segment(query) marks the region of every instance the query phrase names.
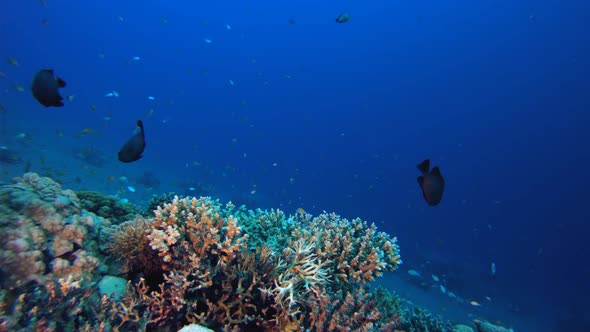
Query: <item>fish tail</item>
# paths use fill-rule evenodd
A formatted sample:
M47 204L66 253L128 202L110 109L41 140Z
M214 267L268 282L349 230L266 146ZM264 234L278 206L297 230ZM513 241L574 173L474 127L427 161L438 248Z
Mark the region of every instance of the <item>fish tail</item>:
M417 165L418 169L424 174L428 173L428 172L430 168L430 161L429 159L425 159L423 162Z

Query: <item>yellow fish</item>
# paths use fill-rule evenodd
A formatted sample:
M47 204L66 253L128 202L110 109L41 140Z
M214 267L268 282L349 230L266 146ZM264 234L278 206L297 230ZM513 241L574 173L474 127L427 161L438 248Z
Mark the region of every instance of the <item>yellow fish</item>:
M481 304L476 301L471 301L470 304L474 306L481 306Z
M20 84L16 83L15 82L14 86L16 90L20 92L24 92L24 89Z
M306 211L302 208L301 207L297 209L297 214L298 212L301 216L302 215L306 214Z
M90 134L95 132L95 130L91 128L84 128L82 131L83 134Z

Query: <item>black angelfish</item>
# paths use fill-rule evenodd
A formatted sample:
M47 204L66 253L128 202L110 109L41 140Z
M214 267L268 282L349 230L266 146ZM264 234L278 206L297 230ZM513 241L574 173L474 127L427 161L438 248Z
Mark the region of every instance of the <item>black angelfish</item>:
M62 79L54 75L54 71L51 69L47 69L41 70L34 77L31 88L33 96L43 105L46 107L54 106L55 107L64 107L63 98L59 93L58 89L66 86L66 82Z
M438 166L435 167L430 170L430 161L431 160L427 159L418 165L417 164L418 169L422 172L422 175L417 178L419 184L422 190L423 195L427 203L431 206L435 206L439 204L442 198L443 193L445 185L445 182L442 176Z
M145 148L145 137L143 124L141 120L138 120L136 125L140 127L140 131L132 136L125 144L118 153L118 159L122 162L128 163L136 161L141 158Z

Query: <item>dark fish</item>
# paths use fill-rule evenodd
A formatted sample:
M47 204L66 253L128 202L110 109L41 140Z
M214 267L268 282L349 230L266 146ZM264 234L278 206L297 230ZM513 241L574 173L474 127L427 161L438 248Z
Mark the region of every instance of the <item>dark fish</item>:
M47 107L53 106L58 107L64 106L63 97L59 93L58 89L66 86L66 82L60 78L55 76L52 69L48 69L44 70L40 70L35 76L31 88L33 96L43 105Z
M335 21L338 23L344 23L349 21L350 19L350 15L347 13L342 13L337 17Z
M422 190L423 195L426 201L430 206L434 206L439 204L442 198L443 193L445 185L445 182L438 167L439 166L435 167L430 170L430 161L431 160L427 159L418 165L417 164L418 169L422 172L422 175L417 178L419 184Z
M122 162L128 163L136 161L140 159L144 150L146 145L145 142L144 128L141 119L136 122L140 129L140 131L131 137L120 150L118 153L118 159Z

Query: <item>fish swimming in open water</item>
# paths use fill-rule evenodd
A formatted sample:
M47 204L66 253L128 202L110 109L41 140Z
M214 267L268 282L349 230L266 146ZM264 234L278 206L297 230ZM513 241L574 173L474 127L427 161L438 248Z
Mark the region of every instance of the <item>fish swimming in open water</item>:
M54 71L51 69L47 69L41 70L35 75L31 88L33 96L43 105L46 107L54 106L55 107L64 107L63 98L59 93L58 89L66 86L66 82L62 79L54 75Z
M123 146L118 153L118 159L122 162L128 163L136 161L141 158L145 148L145 138L143 122L141 120L137 120L137 125L140 129L140 131L132 136Z
M417 178L419 184L422 190L423 195L427 203L431 206L435 206L439 204L442 198L443 193L445 185L445 182L438 167L438 165L430 170L430 161L431 160L427 159L418 165L417 164L418 169L422 172L422 175Z
M342 13L337 17L335 21L338 23L345 23L349 21L350 19L350 15L347 13Z

